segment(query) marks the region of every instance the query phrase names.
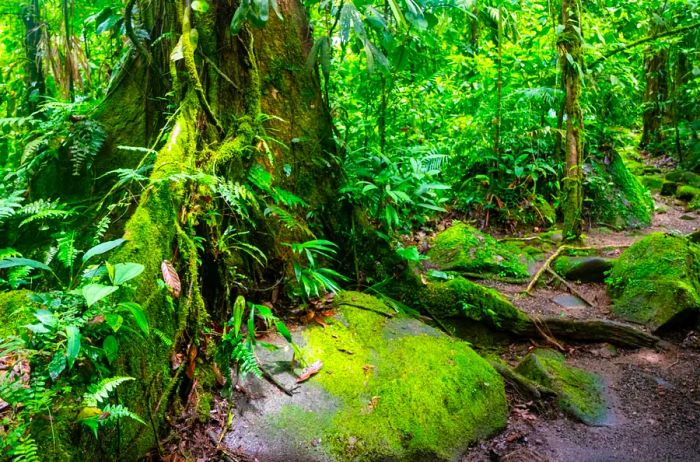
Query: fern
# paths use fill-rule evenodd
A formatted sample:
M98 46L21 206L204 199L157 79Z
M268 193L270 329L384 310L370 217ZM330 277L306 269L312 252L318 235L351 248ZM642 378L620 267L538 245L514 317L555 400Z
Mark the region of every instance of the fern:
M25 165L34 159L40 153L45 150L48 146L48 142L45 135L43 135L28 142L25 146L21 160L21 165Z
M250 373L254 374L257 377L262 377L262 372L253 351L252 346L249 342L245 342L241 341L235 346L231 355L231 360L238 365L239 373L242 377Z
M98 403L100 403L108 398L111 392L115 390L118 385L135 379L132 377L120 377L118 376L102 380L96 384L91 385L88 392L83 395L83 402L86 407L98 407Z
M57 259L67 268L71 269L79 251L75 247L76 235L74 231L69 233L64 233L57 238L57 246L58 250L57 255Z
M104 413L108 416L101 420L101 424L104 425L112 423L122 418L127 417L132 419L144 425L146 424L139 416L124 406L120 404L113 405L108 403L103 409Z
M23 206L17 213L17 215L28 216L19 225L20 227L38 221L57 219L63 219L72 216L74 212L66 209L64 204L54 201L40 199Z
M100 219L95 228L95 231L93 235L93 245L96 245L103 241L104 236L108 230L111 223L111 219L109 215L105 215L104 217Z
M69 150L73 167L72 174L78 177L83 169L88 170L92 167L93 160L102 147L108 135L99 122L89 119L85 119L74 124L69 140Z
M18 210L22 208L22 204L25 199L24 196L25 190L15 190L8 193L8 195L2 194L0 196L0 224L6 219L15 215ZM0 192L4 193L4 191L0 191Z
M162 331L156 328L151 328L151 331L162 343L168 347L170 347L173 345L173 341L171 340L169 336Z

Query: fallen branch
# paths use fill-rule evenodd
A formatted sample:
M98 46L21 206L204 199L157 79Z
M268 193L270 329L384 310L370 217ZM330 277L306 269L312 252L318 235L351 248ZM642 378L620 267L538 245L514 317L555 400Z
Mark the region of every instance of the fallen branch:
M542 334L542 329L546 328L548 332L560 338L565 338L573 340L593 342L605 342L624 347L652 347L661 342L659 338L632 326L618 322L604 319L583 320L562 318L553 316L532 318L532 327L519 332L520 335L527 335Z
M360 305L347 302L343 302L338 304L341 306L347 306L375 313L383 316L388 318L392 318L395 316L392 314L377 310Z
M572 285L560 276L555 271L550 268L547 268L547 272L549 273L556 279L566 287L572 294L576 296L582 300L591 307L595 308L597 306L589 300L579 291Z
M552 262L560 255L561 255L564 250L569 249L574 247L566 245L562 245L546 260L541 268L535 274L524 292L525 294L530 295L540 278L546 271L549 267Z
M260 369L262 373L264 379L289 396L293 396L293 391L297 388L291 389L287 388L276 379L275 379L273 375L266 370L261 366Z

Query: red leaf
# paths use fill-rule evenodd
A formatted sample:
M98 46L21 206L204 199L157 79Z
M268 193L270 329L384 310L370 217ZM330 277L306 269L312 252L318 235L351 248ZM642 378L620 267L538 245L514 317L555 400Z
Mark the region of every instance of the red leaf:
M172 289L172 294L175 299L179 298L181 291L181 284L180 279L176 271L172 265L168 260L163 260L161 264L161 269L164 282Z
M296 383L300 383L306 381L311 377L319 372L323 365L322 361L318 360L309 366L304 369L299 376L296 381Z

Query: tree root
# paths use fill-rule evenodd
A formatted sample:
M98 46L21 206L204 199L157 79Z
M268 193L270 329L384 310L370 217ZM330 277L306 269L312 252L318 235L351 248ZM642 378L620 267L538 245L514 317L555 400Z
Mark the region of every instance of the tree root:
M546 397L557 396L556 392L533 381L515 371L500 359L491 359L489 362L499 374L519 392L535 400L539 400Z
M572 340L594 342L605 342L624 347L652 347L661 342L659 338L627 324L603 319L582 320L574 319L564 319L553 316L532 318L532 323L530 327L519 332L513 332L519 335L542 335L543 328L553 336Z

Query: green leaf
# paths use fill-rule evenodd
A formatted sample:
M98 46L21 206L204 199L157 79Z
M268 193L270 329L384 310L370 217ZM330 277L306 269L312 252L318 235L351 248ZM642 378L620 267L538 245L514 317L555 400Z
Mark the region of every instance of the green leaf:
M244 22L247 17L250 10L250 4L249 0L242 0L233 17L230 26L230 30L232 35L237 35L242 27Z
M119 263L114 266L114 275L112 279L112 283L116 285L121 285L126 282L137 277L144 271L145 267L141 264L128 262L130 263Z
M88 308L99 301L115 292L120 287L114 286L109 286L101 284L88 284L81 289L82 294L86 300Z
M103 254L123 244L127 240L120 238L118 239L102 243L93 247L86 252L85 253L82 258L83 263L87 262L90 259L95 256Z
M234 336L239 334L242 323L243 316L245 308L245 298L239 295L236 299L234 305L233 314Z
M140 305L134 302L123 302L118 305L118 309L130 312L134 319L138 327L145 335L149 335L150 330L148 320L146 314Z
M199 13L206 13L209 9L209 5L206 1L200 0L196 0L192 2L191 6L192 10L193 10Z
M282 321L275 321L275 325L279 334L283 336L289 343L293 343L292 337L290 332L286 326Z
M57 351L54 355L51 361L48 366L49 375L54 382L65 369L66 365L66 357L63 351Z
M0 261L0 269L16 267L23 266L28 266L34 268L51 271L51 269L45 264L41 262L35 260L17 257L9 257Z
M42 325L50 327L54 327L57 322L55 315L50 311L43 309L35 311L34 315L41 323Z
M123 316L113 313L108 313L105 317L106 322L114 332L117 332L123 324Z
M66 335L67 339L66 350L66 358L69 369L72 367L79 354L81 346L81 336L80 331L78 327L74 325L70 325L66 327Z
M105 338L103 342L103 348L106 358L111 365L118 357L119 346L117 340L114 336L110 335Z

